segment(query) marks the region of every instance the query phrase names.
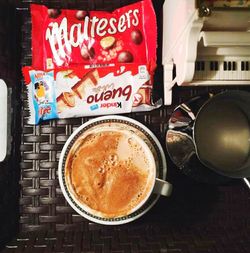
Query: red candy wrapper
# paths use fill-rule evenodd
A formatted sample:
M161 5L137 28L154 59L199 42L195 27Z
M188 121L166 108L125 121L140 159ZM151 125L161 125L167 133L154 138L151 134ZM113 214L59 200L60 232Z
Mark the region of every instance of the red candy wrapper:
M31 4L32 30L32 47L33 67L37 69L49 70L59 67L68 67L76 65L100 65L107 64L112 65L118 63L129 63L146 64L156 62L156 54L157 28L154 10L150 0L145 0L114 10L113 12L97 11L91 11L59 9L48 9L46 6Z

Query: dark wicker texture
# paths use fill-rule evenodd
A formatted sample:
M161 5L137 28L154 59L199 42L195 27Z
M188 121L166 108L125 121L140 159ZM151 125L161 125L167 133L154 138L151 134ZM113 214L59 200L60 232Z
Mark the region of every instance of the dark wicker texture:
M18 198L20 189L18 182L20 174L19 161L19 156L17 151L20 147L20 124L18 125L20 121L20 102L20 89L17 81L18 71L17 64L19 63L18 48L15 41L19 41L18 34L15 28L17 19L15 11L12 7L1 2L0 3L0 78L4 80L8 87L8 95L9 101L15 101L15 103L9 103L8 108L9 115L8 130L8 155L4 162L0 163L0 245L7 242L9 240L17 233L18 225L18 219L19 211Z
M7 243L3 252L110 252L117 253L124 252L201 253L232 253L250 253L250 210L249 191L241 181L231 181L224 185L217 186L200 184L181 174L168 158L168 180L174 184L174 191L172 196L168 199L161 198L154 208L140 219L127 225L107 227L91 223L75 213L65 200L58 184L57 169L60 152L65 142L72 132L90 118L83 118L69 119L46 122L38 126L27 125L27 97L24 87L21 94L22 104L22 116L20 176L20 196L19 203L20 209L19 232L11 242ZM105 1L101 0L91 1L29 1L9 1L10 5L17 6L20 19L21 38L20 43L22 54L21 65L31 65L31 45L30 34L31 26L28 8L29 2L45 3L51 6L88 9L111 9L133 1ZM157 136L163 145L169 116L175 105L171 107L164 107L149 113L136 113L129 116L140 121L151 129ZM175 88L174 93L174 105L193 96L208 91L220 92L221 87L209 88ZM155 97L162 96L162 84L161 53L158 49L159 66L157 70L155 81L156 90ZM158 19L159 33L159 48L161 48L161 9L163 1L156 0L154 3ZM3 222L7 214L3 214L0 221ZM19 191L17 184L12 191ZM14 213L9 213L9 217L15 217ZM8 212L13 209L6 207ZM10 180L10 176L6 175Z

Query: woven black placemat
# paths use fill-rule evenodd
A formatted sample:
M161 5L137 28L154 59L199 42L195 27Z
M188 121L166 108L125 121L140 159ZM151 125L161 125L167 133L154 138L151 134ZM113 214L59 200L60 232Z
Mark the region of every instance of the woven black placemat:
M145 252L173 252L177 253L234 252L245 253L249 252L250 244L249 236L250 228L250 209L249 192L240 181L233 181L225 185L215 186L200 184L181 174L168 158L168 180L174 184L173 194L169 199L161 198L153 209L140 219L127 225L107 227L92 223L79 216L67 203L63 196L58 183L57 172L58 161L62 147L72 132L90 118L80 118L49 121L37 126L27 125L27 95L22 80L22 116L20 178L20 197L19 204L20 214L19 227L20 231L12 241L6 245L4 252ZM174 88L174 105L170 107L164 107L149 113L136 113L128 115L141 122L150 128L160 140L165 149L164 142L168 119L175 105L195 95L209 91L219 92L222 88ZM19 9L22 36L20 42L22 53L21 65L31 65L31 43L30 36L31 24L28 10L26 10L30 1L12 1ZM32 1L39 3L46 3L52 6L75 8L100 9L111 9L133 1L71 1ZM155 82L157 92L154 96L163 96L162 81L161 53L158 49L158 65ZM161 39L162 1L154 1L158 20L159 32L159 48L161 48Z
M20 88L18 80L19 79L18 66L20 60L18 47L16 47L16 43L19 39L19 34L16 30L17 16L14 8L6 3L0 1L0 79L4 80L7 86L8 92L8 123L7 146L7 155L5 161L0 163L0 248L17 233L18 228L19 204L18 200L19 196L20 188L18 183L20 174L19 164L20 158L19 154L21 126L20 123ZM0 121L2 121L2 115L0 115Z

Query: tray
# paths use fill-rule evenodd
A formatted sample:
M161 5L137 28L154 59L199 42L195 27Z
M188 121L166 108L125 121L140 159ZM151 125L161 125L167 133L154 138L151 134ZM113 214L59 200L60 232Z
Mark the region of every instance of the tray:
M30 34L31 26L28 8L30 2L42 3L54 7L110 10L135 1L121 0L117 1L113 0L78 1L74 0L60 1L24 1L8 1L8 7L12 11L10 16L6 12L0 18L1 22L7 23L3 35L9 38L14 34L9 35L10 28L15 29L15 35L20 44L15 46L15 50L9 50L8 57L12 57L12 63L7 66L7 72L17 96L14 103L16 124L13 132L17 151L14 155L13 161L1 176L8 183L8 187L3 184L5 205L0 202L1 210L6 210L0 213L2 252L110 252L114 253L127 252L197 253L214 252L230 252L248 253L250 248L250 204L249 191L241 181L230 181L223 185L213 185L201 184L180 173L168 157L168 179L174 186L173 195L168 199L161 198L153 208L141 218L136 221L126 225L109 227L95 224L88 221L77 214L67 203L63 196L58 183L57 170L59 156L63 146L69 136L76 128L90 118L83 118L59 120L46 122L38 126L31 126L27 124L27 95L24 88L20 89L24 84L20 74L20 66L31 64L31 47ZM174 104L170 107L164 107L148 113L135 113L128 115L144 124L152 130L165 148L164 142L168 119L176 105L193 96L206 92L218 92L223 90L219 87L199 88L174 88ZM162 83L161 52L162 0L155 0L154 4L157 15L159 36L158 47L158 66L155 79L156 92L154 94L156 98L163 95ZM18 100L22 103L21 114L16 112L20 109ZM234 86L229 89L250 89ZM1 70L6 69L6 64L1 64ZM1 56L7 51L1 48ZM16 75L12 74L17 68ZM5 21L8 15L9 22Z

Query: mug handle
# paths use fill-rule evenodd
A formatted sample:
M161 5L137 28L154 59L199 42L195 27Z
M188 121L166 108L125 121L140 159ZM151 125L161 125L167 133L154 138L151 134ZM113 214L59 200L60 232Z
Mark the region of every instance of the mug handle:
M250 189L250 183L249 179L245 178L243 178L243 180L247 187Z
M170 196L172 192L172 184L171 184L168 182L158 178L156 178L155 184L153 189L153 193L159 194L165 196Z

